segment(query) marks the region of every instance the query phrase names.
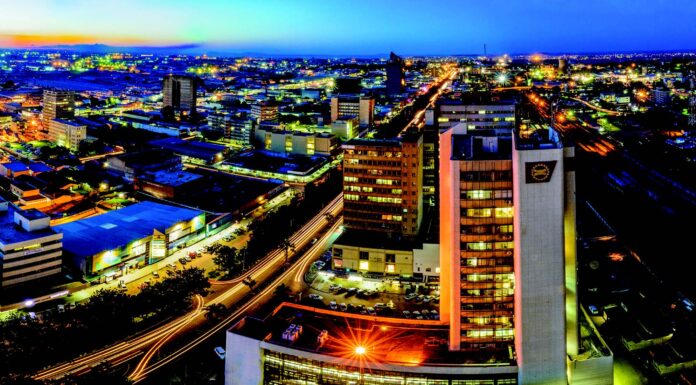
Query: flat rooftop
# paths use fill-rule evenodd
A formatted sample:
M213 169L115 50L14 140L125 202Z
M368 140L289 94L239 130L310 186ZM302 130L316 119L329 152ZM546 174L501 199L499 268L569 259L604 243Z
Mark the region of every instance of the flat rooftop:
M563 147L563 141L561 135L554 129L550 126L546 125L527 125L523 124L513 130L513 134L515 138L515 149L520 150L558 149Z
M167 171L148 172L141 178L158 184L175 187L183 185L202 178L203 176L180 170L174 171L165 170Z
M499 133L494 130L480 129L468 131L466 134L452 134L452 151L451 160L504 160L511 159L512 155L512 138L510 133Z
M26 211L17 209L15 205L9 204L7 211L0 211L0 245L5 245L43 237L56 234L56 231L50 228L29 232L25 230L20 226L14 223L14 215L15 211L20 211L22 215L31 220L38 219L46 215L34 209ZM0 204L6 203L4 199L0 198Z
M346 229L336 240L334 243L335 246L347 246L368 248L394 250L411 251L416 247L422 245L415 241L410 241L394 238L390 238L382 234L371 231L364 231L352 229Z
M75 127L81 127L86 126L76 121L63 119L57 118L52 119L52 120L58 123L64 124L65 125L69 125Z
M509 357L510 353L498 351L452 352L447 349L448 325L439 321L412 321L400 319L363 316L313 308L283 302L265 321L250 317L230 328L230 332L277 345L345 359L358 359L354 349L359 346L365 347L365 354L360 358L369 364L422 365L473 366L515 366L517 362ZM283 332L292 324L302 326L303 331L295 342L282 339ZM328 332L329 338L323 345L318 344L317 337L324 329Z
M131 242L152 235L154 228L163 233L167 228L181 221L187 221L201 214L201 211L145 201L118 210L112 211L96 216L57 226L56 229L64 234L64 249L74 255L81 257L91 256L100 252L117 248L126 245Z
M171 150L178 154L194 157L207 158L214 158L216 155L221 154L226 151L226 147L221 145L197 141L189 141L177 138L166 138L164 139L154 140L149 143L153 146Z

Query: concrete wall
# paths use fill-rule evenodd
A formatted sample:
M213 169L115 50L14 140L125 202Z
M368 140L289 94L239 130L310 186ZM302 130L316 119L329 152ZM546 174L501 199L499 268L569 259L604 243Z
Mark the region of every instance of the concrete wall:
M515 342L519 368L519 381L523 384L566 384L565 270L564 251L564 193L563 148L553 149L513 151L513 191L515 212L514 216L515 262ZM549 180L545 182L529 183L525 164L555 160L556 164Z
M225 385L259 385L262 383L263 369L262 356L260 347L261 341L236 334L229 331L226 333L225 360Z

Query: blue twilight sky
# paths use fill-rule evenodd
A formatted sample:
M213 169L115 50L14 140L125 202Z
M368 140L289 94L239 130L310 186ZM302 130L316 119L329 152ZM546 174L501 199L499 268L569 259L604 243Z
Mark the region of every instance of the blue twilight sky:
M71 0L0 0L0 47L24 47L60 44L87 44L100 43L123 46L198 44L201 51L234 53L350 55L384 55L392 50L402 54L481 54L485 42L490 53L646 51L657 50L696 50L696 0L399 0Z

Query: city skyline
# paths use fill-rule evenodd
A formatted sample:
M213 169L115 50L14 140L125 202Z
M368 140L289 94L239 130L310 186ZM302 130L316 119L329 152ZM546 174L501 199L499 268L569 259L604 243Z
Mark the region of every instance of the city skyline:
M387 1L376 3L361 1L346 4L306 0L290 3L271 1L251 5L213 0L195 3L187 0L140 2L133 0L94 3L83 0L40 0L31 2L6 4L6 21L0 29L0 46L7 48L33 48L49 46L89 45L102 44L121 48L152 47L185 53L283 55L369 56L384 55L391 50L407 55L461 55L484 54L484 43L488 54L633 52L642 51L688 51L696 49L696 26L690 22L696 14L696 4L683 1L574 1L564 3L562 11L539 0L520 3L498 0L481 4L443 0L432 3L426 9L416 1L399 2Z

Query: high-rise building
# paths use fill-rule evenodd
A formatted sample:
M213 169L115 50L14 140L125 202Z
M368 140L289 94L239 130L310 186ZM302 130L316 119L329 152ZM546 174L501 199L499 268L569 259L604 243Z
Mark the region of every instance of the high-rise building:
M651 98L652 102L659 106L664 106L669 104L671 100L670 91L669 89L662 87L658 87L653 89L651 94Z
M0 238L0 289L26 283L60 274L62 270L62 233L53 230L50 226L50 217L34 209L23 210L1 198L0 199Z
M696 126L696 95L691 95L689 98L689 102L688 113L689 111L688 122L689 126Z
M71 151L77 151L81 142L86 139L86 125L81 124L71 120L57 119L53 119L49 122L48 135L49 140L60 146L67 148Z
M386 64L386 88L387 94L392 95L398 94L402 92L405 85L404 68L404 62L402 58L398 56L393 52L391 52L390 57Z
M348 229L375 231L390 233L396 236L412 237L418 234L422 217L422 136L418 134L410 134L398 139L353 139L343 145L344 153L343 163L344 183L344 224Z
M358 118L360 127L367 127L372 126L374 119L374 115L375 101L373 97L368 96L352 97L338 96L331 99L331 121L346 120Z
M494 103L490 102L483 104L474 103L472 104L465 101L446 101L439 104L434 111L434 123L442 130L463 123L468 130L479 129L494 129L506 131L512 130L515 126L515 104L512 102L504 102Z
M166 75L163 80L163 105L166 107L171 107L178 111L182 111L195 112L197 100L197 80L195 77L182 75Z
M333 92L335 94L359 94L362 90L361 77L339 77L335 79L335 86Z
M449 321L449 348L453 351L469 351L514 352L519 370L519 383L567 384L566 365L567 357L577 355L577 304L575 296L575 210L573 158L573 147L565 147L555 130L546 128L522 129L510 135L492 130L469 130L462 124L450 129L440 136L440 215L441 317Z
M74 94L72 91L56 90L51 90L47 89L43 91L43 102L42 119L44 130L48 129L50 120L58 118L61 119L69 119L74 117L74 110L75 106L74 99Z
M278 122L279 107L276 103L268 102L259 102L251 106L251 116L256 120L257 124L273 122Z
M224 138L228 140L233 144L240 146L250 146L252 143L252 138L254 137L255 121L252 119L237 117L229 114L219 113L213 113L208 116L208 124L211 130L222 133Z

